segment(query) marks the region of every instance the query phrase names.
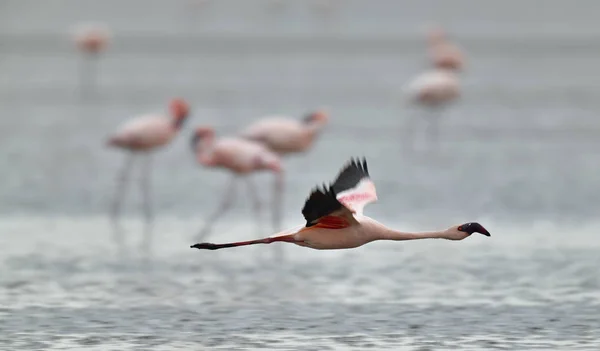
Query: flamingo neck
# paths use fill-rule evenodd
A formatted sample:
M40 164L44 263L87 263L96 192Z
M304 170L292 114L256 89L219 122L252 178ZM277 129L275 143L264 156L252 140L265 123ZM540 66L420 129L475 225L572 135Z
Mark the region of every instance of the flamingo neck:
M178 130L182 128L187 116L178 116L173 118L173 126L175 130Z
M407 240L430 239L442 239L446 238L446 231L415 232L403 232L395 230L388 228L386 228L380 232L376 240L385 240L402 241Z
M214 140L214 136L205 136L199 140L196 149L197 155L197 159L201 164L206 165L212 165L213 163Z
M320 132L323 128L325 125L325 123L321 121L312 121L307 124L307 131L310 136L314 136Z

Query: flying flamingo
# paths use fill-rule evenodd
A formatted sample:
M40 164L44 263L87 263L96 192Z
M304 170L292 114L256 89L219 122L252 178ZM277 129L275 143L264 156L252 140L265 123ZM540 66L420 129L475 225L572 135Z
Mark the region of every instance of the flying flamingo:
M83 56L80 66L80 88L82 94L86 94L95 87L97 76L97 61L100 55L107 47L110 41L111 35L107 27L101 24L87 23L78 25L74 30L74 41L77 48L82 52Z
M240 133L239 136L246 139L262 143L281 156L308 151L312 146L323 128L327 125L329 117L328 113L324 110L317 110L305 116L302 121L283 116L267 116L249 126ZM274 226L277 231L281 230L281 216L280 211L283 204L283 193L284 181L283 176L276 178L275 187L275 201L273 201L273 215Z
M111 214L113 221L117 243L122 247L123 241L118 222L122 202L127 185L129 176L136 156L141 155L146 156L142 168L142 178L140 184L143 197L143 210L145 218L146 249L150 249L152 213L150 195L151 152L158 148L167 144L176 136L189 114L189 106L183 99L175 98L170 101L169 107L170 113L169 117L158 115L144 115L129 121L122 126L118 131L108 138L107 145L129 151L123 167L119 173L115 197L111 207Z
M237 137L232 137L216 139L214 129L207 127L198 127L193 135L191 143L192 149L196 155L197 161L205 167L222 168L232 171L233 175L227 186L224 197L214 213L209 217L198 236L199 240L206 238L210 232L212 225L230 209L236 194L236 186L239 180L244 179L246 183L254 207L255 215L260 227L260 211L261 203L256 188L249 175L254 172L265 170L272 171L279 178L282 174L281 163L278 155L262 144Z
M430 59L434 66L440 68L444 68L452 70L459 71L463 69L465 64L465 60L464 55L460 49L448 39L447 35L443 29L439 28L433 28L428 32L429 53Z
M205 243L193 244L191 248L212 250L258 244L269 244L275 242L286 242L313 249L326 250L355 248L377 240L392 240L397 241L434 238L453 240L462 240L474 233L490 236L489 232L480 224L476 222L471 222L451 227L445 230L413 233L400 231L389 228L369 217L363 215L363 208L368 204L377 200L376 190L374 184L369 177L366 160L358 160L352 159L340 172L335 181L328 187L314 189L306 201L302 212L307 224L262 239L221 244Z

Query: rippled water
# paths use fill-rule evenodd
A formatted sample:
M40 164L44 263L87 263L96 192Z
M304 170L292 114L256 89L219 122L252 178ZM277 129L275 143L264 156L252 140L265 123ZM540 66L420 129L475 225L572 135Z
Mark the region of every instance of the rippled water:
M279 12L268 12L265 1L213 1L201 8L193 1L149 2L142 16L137 2L91 1L39 2L16 0L0 2L0 250L0 349L170 350L174 349L379 350L596 350L600 345L600 261L599 212L600 88L596 74L600 32L597 17L599 3L547 1L543 10L533 2L472 3L467 1L339 1L343 6L329 18L313 12L307 2L292 1ZM200 169L187 148L191 130L198 124L214 125L220 134L230 133L263 114L279 112L299 116L321 104L329 106L333 121L309 154L286 159L285 223L288 227L302 223L301 206L312 186L331 179L348 156L366 156L380 199L365 211L388 225L408 230L428 230L477 219L493 233L491 238L476 236L461 242L433 241L370 244L355 250L323 252L282 244L209 252L190 250L191 239L221 196L225 172ZM193 116L176 142L154 156L153 195L156 209L154 250L149 258L140 253L141 230L138 187L130 187L125 219L129 248L124 258L115 252L106 212L123 155L102 147L104 138L130 115L163 110L166 99L179 94L191 101ZM417 111L400 103L401 86L423 69L422 27L436 18L443 22L467 51L470 63L462 78L465 96L444 115L440 148L409 153L402 149L402 125ZM78 92L80 59L72 50L66 33L73 22L89 19L106 20L116 33L113 46L98 62L97 91L83 98ZM235 209L216 228L213 241L239 240L270 232L267 222L258 233L244 190ZM258 177L264 201L270 196L269 175ZM274 261L277 247L284 249L284 263Z
M490 240L480 235L463 242L428 241L400 244L373 243L357 250L323 252L285 246L285 262L278 267L269 256L275 251L265 246L230 251L202 252L187 249L194 226L188 221L164 217L158 226L161 244L152 260L147 261L135 254L135 244L130 242L131 258L117 259L105 234L109 227L105 219L88 217L75 220L68 218L41 219L27 217L3 221L0 292L3 343L7 349L57 349L61 347L102 349L125 348L164 349L210 347L228 349L397 349L403 345L408 349L594 349L598 344L600 294L597 270L600 244L594 227L581 228L567 239L557 237L559 228L541 225L528 231L488 222L494 233ZM237 223L223 238L239 239L249 223ZM126 225L133 230L138 223L131 221Z

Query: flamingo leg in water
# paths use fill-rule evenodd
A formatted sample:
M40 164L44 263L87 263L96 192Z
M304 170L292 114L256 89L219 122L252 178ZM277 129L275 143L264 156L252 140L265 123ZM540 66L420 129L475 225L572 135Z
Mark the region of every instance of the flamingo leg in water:
M123 201L129 181L129 177L135 158L135 154L131 153L126 156L125 161L118 175L116 190L110 210L111 218L113 223L114 237L115 243L121 251L124 247L124 240L120 225L119 224L119 218Z
M411 111L406 122L404 126L404 147L406 150L413 151L415 147L416 125L419 122L418 119L421 118L419 111Z
M261 207L262 207L260 199L254 183L250 176L245 177L245 178L251 199L254 212L254 216L257 222L257 232L260 233L262 228L262 223L261 219L262 215Z
M144 238L143 247L145 252L149 253L152 247L153 235L152 229L153 225L152 196L151 198L151 166L152 156L149 152L145 157L144 163L142 169L140 185L142 194L142 209L144 217Z
M439 134L441 119L443 111L442 107L435 106L430 108L429 112L428 121L428 126L426 131L427 135L427 144L432 145L434 149L437 149L439 144Z
M80 65L80 92L83 99L90 96L94 93L96 84L97 69L98 59L98 53L83 53Z
M221 217L231 208L236 192L236 186L238 179L237 175L234 175L231 179L226 189L225 195L222 200L215 212L208 217L204 226L201 230L198 235L198 241L201 241L210 234L211 229L213 224Z
M273 220L274 232L281 232L281 226L283 206L284 179L284 175L283 171L281 171L275 175L275 187L274 191L273 212ZM275 254L277 262L281 262L283 259L283 248L279 246L275 248L276 252Z
M284 175L282 170L281 172L275 175L274 197L273 206L273 229L275 233L281 231L281 227L283 204L283 197L284 179Z

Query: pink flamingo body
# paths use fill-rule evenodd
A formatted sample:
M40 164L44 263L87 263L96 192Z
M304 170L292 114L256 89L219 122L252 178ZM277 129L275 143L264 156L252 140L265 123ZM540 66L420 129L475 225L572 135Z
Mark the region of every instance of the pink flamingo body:
M328 120L327 114L321 111L319 111L307 117L304 121L300 121L283 116L267 116L248 127L240 133L241 137L263 143L272 150L282 155L304 152L309 150L312 146L319 133L326 124Z
M460 96L460 85L458 77L453 71L446 69L436 69L422 74L409 83L407 91L410 99L414 102L433 107L440 106L453 101Z
M299 153L306 152L310 150L323 128L327 125L329 118L328 112L322 110L318 110L309 114L302 121L283 116L269 116L265 117L251 125L239 133L239 137L261 143L276 153L282 156ZM279 212L283 204L283 177L277 177L275 185L275 201L273 201L274 225L279 230L280 226L281 216Z
M366 161L351 160L341 171L337 178L328 188L314 189L305 204L302 212L306 220L306 225L294 228L262 239L221 244L199 243L191 246L192 248L212 250L258 244L269 244L275 242L285 242L304 247L320 250L348 249L358 247L377 240L390 240L397 241L434 238L453 240L462 240L474 233L480 233L490 237L489 232L477 222L471 222L453 226L445 230L413 233L400 231L392 229L363 214L363 210L366 205L377 200L376 188L369 177Z
M178 133L189 114L189 105L181 99L173 99L169 104L170 116L150 115L144 115L125 123L112 135L107 139L107 146L114 147L130 152L123 167L119 173L116 194L111 209L111 213L115 228L115 233L118 243L122 245L122 237L118 224L118 219L122 202L135 156L145 154L146 160L142 170L141 188L144 200L144 211L146 223L147 249L149 249L150 241L150 226L152 218L152 211L150 201L150 186L149 182L150 172L150 156L153 151L168 144Z
M192 139L192 148L199 163L206 167L226 169L234 174L228 186L224 197L221 203L200 232L199 238L203 238L208 235L213 224L230 209L236 194L236 185L241 176L245 178L254 205L255 215L260 226L260 200L254 184L248 176L252 173L262 171L270 171L279 177L282 171L280 157L275 153L262 144L237 137L228 137L216 139L214 131L210 128L204 127L198 127Z
M148 151L168 144L178 133L178 127L169 119L161 115L144 115L123 124L118 130L109 140L110 145L133 151Z

